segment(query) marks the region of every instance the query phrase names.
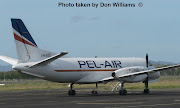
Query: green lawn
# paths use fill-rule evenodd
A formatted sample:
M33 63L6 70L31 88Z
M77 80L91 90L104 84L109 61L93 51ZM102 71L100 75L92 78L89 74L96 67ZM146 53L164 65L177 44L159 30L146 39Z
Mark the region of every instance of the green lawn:
M45 81L38 81L40 82L34 81L21 81L21 83L10 83L5 85L1 85L0 87L0 91L11 91L28 90L35 90L52 89L69 89L68 84L66 83L57 83ZM157 82L149 83L149 88L152 89L165 89L176 88L180 88L180 77L161 77L159 82ZM144 83L125 83L125 88L128 89L144 89ZM113 85L117 83L118 82L110 82L106 84L99 84L98 90L111 90L110 84L111 85ZM95 88L95 84L88 84L82 85L76 84L72 87L74 87L74 89L86 88L90 88L91 89ZM3 81L0 82L3 83Z

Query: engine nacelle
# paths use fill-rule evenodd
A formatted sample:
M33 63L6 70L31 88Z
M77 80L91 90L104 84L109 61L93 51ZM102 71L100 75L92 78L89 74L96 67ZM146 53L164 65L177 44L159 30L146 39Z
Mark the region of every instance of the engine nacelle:
M137 66L139 67L129 67L120 69L117 71L112 73L112 77L113 77L117 80L131 83L136 82L140 82L144 81L147 77L148 75L147 74L135 75L122 78L119 78L119 76L121 76L132 73L146 70L148 69L145 67Z

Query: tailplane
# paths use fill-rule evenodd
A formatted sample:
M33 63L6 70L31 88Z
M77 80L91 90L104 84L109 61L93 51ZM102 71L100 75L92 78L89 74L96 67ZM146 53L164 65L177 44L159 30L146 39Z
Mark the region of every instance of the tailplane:
M18 60L10 57L5 56L1 56L0 54L0 60L4 61L12 65L16 65L18 62Z

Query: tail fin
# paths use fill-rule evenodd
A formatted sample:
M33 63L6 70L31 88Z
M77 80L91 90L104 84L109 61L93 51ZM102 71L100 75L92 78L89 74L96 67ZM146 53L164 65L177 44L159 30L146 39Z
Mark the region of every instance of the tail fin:
M25 62L30 61L41 60L50 56L54 55L54 53L51 53L51 52L39 49L33 38L31 36L29 32L24 24L21 19L11 19L14 35L15 42L17 51L18 57L19 62ZM43 56L44 55L46 56Z
M25 26L21 19L11 19L12 23L12 26L14 30L14 35L15 39L25 44L26 44L30 45L34 47L37 47L37 45L31 36L29 32Z

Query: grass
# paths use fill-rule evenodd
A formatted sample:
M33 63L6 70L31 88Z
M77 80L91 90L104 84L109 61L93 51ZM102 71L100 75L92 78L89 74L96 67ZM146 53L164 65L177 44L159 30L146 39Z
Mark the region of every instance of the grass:
M11 83L1 86L0 87L0 91L17 91L28 90L32 90L55 89L69 89L68 84L66 83L57 83L45 81L40 80L42 81L23 81L19 83ZM159 82L149 83L149 88L152 89L167 89L176 88L180 88L180 77L161 77ZM144 89L144 83L125 83L125 88L128 89ZM110 82L106 84L99 84L98 86L98 90L111 90L110 84L111 85L113 85L117 83L115 82ZM91 89L95 88L95 84L87 84L83 85L75 84L73 87L76 89L87 88ZM82 89L85 90L89 90L87 89ZM2 81L1 83L3 83Z

